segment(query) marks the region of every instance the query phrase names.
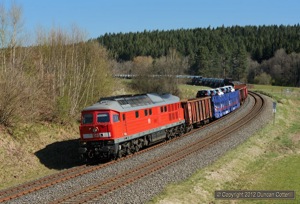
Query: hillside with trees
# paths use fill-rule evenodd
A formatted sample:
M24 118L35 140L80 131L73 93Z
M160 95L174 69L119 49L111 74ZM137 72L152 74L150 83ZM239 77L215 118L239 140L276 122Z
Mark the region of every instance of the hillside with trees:
M59 28L54 28L49 31L41 29L37 31L35 44L31 46L24 46L23 44L26 39L24 34L23 27L22 8L14 3L9 10L0 5L0 81L0 124L7 126L11 126L21 122L30 122L45 121L61 123L66 123L72 118L77 119L81 109L95 102L102 96L106 96L110 94L113 87L110 69L110 61L106 49L95 42L87 42L84 32L74 26L70 31Z
M197 75L202 75L208 77L222 77L224 76L251 83L263 81L266 83L271 83L275 85L296 86L300 86L300 55L300 24L291 26L279 25L263 26L236 26L228 27L185 29L162 31L148 31L132 33L120 33L106 34L97 38L97 41L108 49L113 57L119 62L126 62L133 61L135 57L142 56L152 57L154 60L168 55L170 49L176 50L180 57L188 63L188 68L184 70L186 74ZM124 71L131 73L131 69L117 71ZM288 56L282 61L284 55ZM262 80L270 78L270 81Z

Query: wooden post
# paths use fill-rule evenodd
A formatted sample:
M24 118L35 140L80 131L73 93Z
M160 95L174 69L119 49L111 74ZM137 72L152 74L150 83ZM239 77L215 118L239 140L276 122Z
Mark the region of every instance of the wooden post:
M275 124L275 120L276 110L276 106L277 104L274 100L273 105L273 125Z

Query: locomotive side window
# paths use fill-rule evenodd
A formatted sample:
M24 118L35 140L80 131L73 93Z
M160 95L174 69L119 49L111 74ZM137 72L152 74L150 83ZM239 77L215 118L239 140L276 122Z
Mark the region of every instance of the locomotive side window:
M152 115L152 109L149 109L149 114Z
M98 123L109 122L109 114L107 113L98 113L97 116L97 121Z
M123 121L127 120L126 119L125 114L123 114L122 117L123 117Z
M85 124L89 124L93 123L93 114L84 114L82 119L82 123Z
M136 118L139 118L139 112L137 110L135 113Z
M167 106L164 106L164 112L167 112Z
M113 117L113 122L119 122L120 120L119 115L118 114L114 114Z
M160 107L161 112L163 112L163 107Z
M148 114L148 110L147 109L145 110L144 111L145 116L149 115Z

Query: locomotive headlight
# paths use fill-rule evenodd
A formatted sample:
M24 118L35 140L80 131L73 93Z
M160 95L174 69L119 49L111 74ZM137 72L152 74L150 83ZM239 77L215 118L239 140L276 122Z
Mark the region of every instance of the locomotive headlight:
M94 128L93 128L92 132L93 130L93 134L94 133L98 132L98 128L96 127Z

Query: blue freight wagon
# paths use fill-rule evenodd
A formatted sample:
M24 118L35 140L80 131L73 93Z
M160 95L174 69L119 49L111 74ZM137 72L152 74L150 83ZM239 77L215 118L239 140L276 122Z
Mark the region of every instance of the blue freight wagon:
M223 95L216 95L211 97L212 104L213 116L215 118L219 118L227 114L236 109L240 106L239 95L239 91L236 91L232 92L226 93Z

